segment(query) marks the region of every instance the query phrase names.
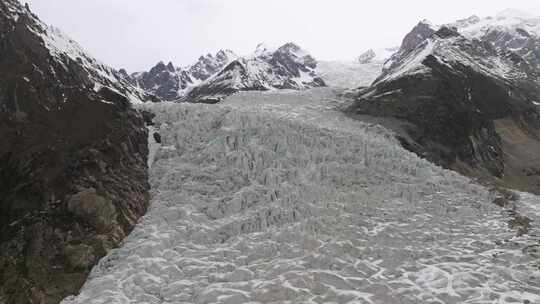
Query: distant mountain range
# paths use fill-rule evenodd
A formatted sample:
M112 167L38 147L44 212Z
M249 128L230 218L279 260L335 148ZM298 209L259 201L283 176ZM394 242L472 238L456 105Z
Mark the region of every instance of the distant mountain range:
M225 97L238 91L255 90L286 89L304 89L312 87L325 86L324 82L316 73L317 61L310 55L294 43L288 43L274 50L260 44L252 55L242 57L229 50L221 51L214 55L201 56L195 64L184 68L176 67L171 63L166 65L162 62L159 63L148 72L135 73L131 75L133 84L167 101L180 101L213 103L218 102Z
M196 63L190 66L184 68L176 67L170 62L166 65L162 62L160 62L147 72L140 72L131 74L132 83L142 89L152 93L161 98L168 101L176 100L185 95L188 89L198 85L218 72L225 66L238 57L236 54L229 50L220 50L216 55L209 54L200 57Z

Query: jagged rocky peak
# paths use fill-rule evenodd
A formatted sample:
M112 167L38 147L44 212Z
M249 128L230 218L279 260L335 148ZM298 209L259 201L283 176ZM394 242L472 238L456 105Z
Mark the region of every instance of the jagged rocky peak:
M277 49L277 51L283 52L296 53L302 51L302 48L298 45L297 44L292 42L287 42L289 43L286 43Z
M301 72L308 72L305 68L311 69L315 69L317 65L316 59L303 49L295 43L290 42L285 44L280 47L273 53L272 58L273 62L278 62L284 65L291 72L296 76L299 77Z
M207 54L206 56L201 56L197 62L191 66L186 69L194 81L203 81L207 79L211 76L216 73L231 61L238 57L233 51L227 50L220 50L215 57L211 54Z
M179 77L177 68L170 61L167 65L162 61L160 61L147 72L137 73L133 74L132 77L139 87L165 100L170 100L176 98L180 89L186 86L185 82L187 81Z
M199 84L218 72L231 61L238 57L232 50L220 50L215 55L207 54L199 57L196 63L185 67L175 67L171 61L167 64L160 62L147 72L134 73L132 77L139 87L168 101L173 101L183 97L187 90L194 86Z
M118 72L124 77L126 77L124 78L130 77L130 76L125 68L120 68Z
M389 70L395 67L398 63L418 46L437 31L439 27L434 25L429 21L424 19L417 24L404 38L400 47L398 51L391 55L391 56L385 63L383 67L383 74Z
M258 45L254 54L244 57L240 57L230 50L220 50L215 55L209 54L200 57L196 64L183 68L167 68L163 62L160 63L149 72L138 73L134 75L141 87L157 95L166 100L177 101L194 101L217 102L229 95L241 90L265 90L279 88L301 89L314 86L324 85L324 81L316 73L317 60L295 43L287 43L276 49L272 49L262 44Z
M166 69L166 66L163 61L159 61L154 67L155 70L156 68L156 71L162 71Z
M452 37L457 37L461 36L456 27L448 26L444 25L446 26L442 26L433 34L436 36L444 39Z
M150 73L150 74L154 74L159 73L166 71L171 72L175 72L175 68L171 61L166 65L163 61L159 61L155 66L151 68Z
M418 45L437 31L438 27L433 25L432 23L424 19L417 24L404 38L400 48L400 52L406 53L414 49Z
M316 62L314 58L310 54L295 43L291 42L289 42L276 49L275 53L274 51L274 56L276 56L276 54L285 54L290 57L293 58L299 58L297 59L302 60L307 64L315 64L316 66Z
M215 58L218 60L223 62L232 60L233 59L239 57L231 50L227 49L225 50L221 50L217 52Z
M240 91L283 89L294 89L298 90L313 87L325 86L324 82L317 74L315 70L317 63L313 57L296 44L292 43L286 43L272 52L268 52L269 48L261 46L257 48L258 52L254 55L234 60L227 65L220 71L199 85L192 88L182 100L190 102L216 103L228 96Z

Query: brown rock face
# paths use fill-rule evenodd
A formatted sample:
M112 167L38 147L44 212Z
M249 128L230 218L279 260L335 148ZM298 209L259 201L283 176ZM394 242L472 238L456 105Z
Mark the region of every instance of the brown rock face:
M96 91L87 70L70 57L52 53L43 40L46 30L36 17L14 0L5 0L0 3L0 106L0 233L0 303L58 303L66 296L77 292L84 282L92 266L127 235L148 206L147 159L147 133L142 116L131 107L126 97L107 88Z
M117 224L116 219L117 214L114 207L111 202L96 193L95 188L90 188L81 191L71 197L67 203L68 210L81 219L85 221L98 231L105 232Z

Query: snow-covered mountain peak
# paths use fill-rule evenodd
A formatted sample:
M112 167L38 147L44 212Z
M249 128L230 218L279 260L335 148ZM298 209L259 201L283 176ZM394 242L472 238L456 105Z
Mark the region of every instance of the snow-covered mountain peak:
M400 57L395 57L395 61L390 68L386 70L377 82L393 80L406 76L422 73L428 73L431 71L430 64L426 64L427 61L433 60L453 70L455 66L466 66L479 73L502 80L507 79L514 79L527 78L521 69L523 67L512 60L499 56L495 49L491 48L487 48L484 44L476 40L471 40L459 34L455 27L442 26L438 31L418 44L414 49L405 54Z
M261 43L252 56L238 58L232 61L217 73L189 91L182 100L193 102L215 103L232 94L242 91L284 89L294 89L298 90L326 85L318 75L315 69L317 65L316 60L299 46L293 43L288 43L271 52L270 48Z
M212 65L219 65L219 63L225 62L229 62L239 57L233 51L228 49L223 49L225 50L220 50L214 55L210 53L209 53L205 55L201 55L196 63L189 66L183 68L183 69L188 70L193 67L199 65L205 66Z
M311 55L297 44L293 42L288 42L276 48L268 45L265 43L259 43L251 56L253 59L258 57L262 58L267 57L276 56L276 54L283 54L290 57L294 58L298 58L311 57Z
M239 57L231 50L227 49L223 50L221 50L217 52L215 58L220 61L229 61Z
M304 50L298 45L292 42L288 42L277 49L276 52L290 54L298 58L307 57L305 56L310 56L310 54Z
M425 41L435 33L439 28L439 27L433 24L427 20L422 20L405 36L399 49L399 50L392 55L389 60L386 61L383 67L383 73L393 68L405 57L414 50L419 45Z
M296 77L300 77L301 72L309 72L316 68L318 62L310 54L295 43L287 43L277 49L273 54L271 59L274 65L278 64L285 68L290 72Z
M537 36L540 36L540 17L538 17L522 11L514 9L508 9L499 13L493 17L478 18L478 17L460 20L450 25L457 27L462 34L468 37L478 39L485 35L490 31L496 30L499 31L504 31L513 34L519 29L524 30Z
M272 53L275 52L275 48L272 47L265 43L259 43L254 51L251 56L252 57L271 56Z
M147 72L134 73L132 76L135 83L145 90L157 95L165 100L176 100L192 87L201 83L219 71L230 62L238 57L233 51L227 49L218 51L215 55L211 54L202 55L194 64L184 67L175 67L170 61L167 65L161 61Z
M464 36L470 39L477 39L488 43L501 54L505 52L510 52L520 56L527 61L529 65L540 68L540 54L537 47L540 43L540 17L536 17L528 13L513 9L508 9L492 17L478 18L478 17L461 20L449 25L456 28Z
M195 82L199 82L205 80L217 72L227 64L238 57L233 51L227 50L219 50L215 56L209 54L205 56L201 56L197 62L191 66L185 68L191 75L191 76Z
M242 57L237 55L231 50L220 50L214 55L210 54L201 56L195 64L183 68L169 69L164 63L160 63L148 72L132 74L139 86L169 101L177 101L181 100L192 101L218 102L225 97L238 91L253 90L268 90L277 88L300 89L316 86L323 86L325 82L316 75L315 69L317 61L299 46L293 43L288 43L276 49L269 47L265 44L259 44L252 55Z

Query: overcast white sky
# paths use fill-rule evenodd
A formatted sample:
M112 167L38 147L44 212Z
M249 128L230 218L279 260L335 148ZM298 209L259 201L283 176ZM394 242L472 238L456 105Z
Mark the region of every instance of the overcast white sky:
M320 59L350 60L369 48L381 48L399 45L402 38L418 21L425 18L437 24L446 23L475 14L482 16L489 16L509 7L520 9L540 16L540 0L456 0L450 1L428 0L199 0L19 0L30 3L31 8L45 22L59 27L78 42L93 55L105 63L117 68L124 67L131 72L151 68L158 60L169 61L181 66L193 63L200 55L227 48L239 54L250 54L259 42L264 42L270 45L279 45L289 41L295 42Z

